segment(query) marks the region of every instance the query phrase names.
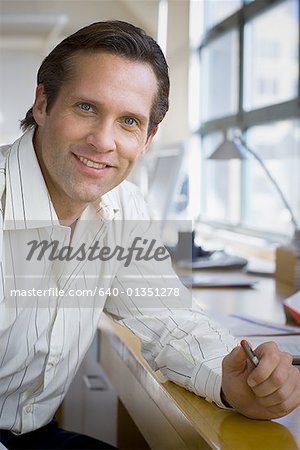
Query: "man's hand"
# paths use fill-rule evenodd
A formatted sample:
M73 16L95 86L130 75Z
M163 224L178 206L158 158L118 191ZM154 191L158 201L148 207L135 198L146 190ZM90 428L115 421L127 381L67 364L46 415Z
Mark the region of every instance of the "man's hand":
M223 359L222 384L222 389L225 401L239 412L250 418L261 419L268 419L280 417L289 413L300 405L300 371L292 365L292 357L289 353L281 352L274 342L268 342L257 346L255 353L260 361L256 369L248 359L244 351L241 347L237 347L228 355Z

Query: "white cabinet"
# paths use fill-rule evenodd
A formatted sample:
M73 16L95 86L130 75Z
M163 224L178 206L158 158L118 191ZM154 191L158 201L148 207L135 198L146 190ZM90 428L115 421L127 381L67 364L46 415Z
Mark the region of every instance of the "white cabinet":
M117 446L117 416L118 400L117 395L99 364L99 353L98 336L96 336L92 345L76 375L65 398L63 405L61 426L65 429L89 435L112 445Z

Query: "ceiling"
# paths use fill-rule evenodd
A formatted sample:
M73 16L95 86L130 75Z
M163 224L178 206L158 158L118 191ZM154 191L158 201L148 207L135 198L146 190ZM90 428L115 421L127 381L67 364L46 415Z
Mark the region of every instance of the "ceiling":
M55 44L61 37L65 36L90 23L101 20L116 19L130 22L142 28L153 37L157 37L158 6L159 0L0 0L0 34L2 45L6 43L13 43L15 38L29 40L35 38L51 41Z

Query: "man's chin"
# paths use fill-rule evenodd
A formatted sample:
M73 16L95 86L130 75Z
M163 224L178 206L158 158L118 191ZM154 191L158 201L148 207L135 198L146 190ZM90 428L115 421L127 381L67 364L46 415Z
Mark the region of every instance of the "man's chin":
M93 196L89 196L81 197L80 199L76 199L78 200L78 204L80 204L85 207L86 207L93 204L98 203L99 203L103 194L102 192L101 194Z
M102 186L101 189L89 190L90 189L82 190L79 192L74 193L71 197L74 201L83 204L87 205L99 202L102 196L116 187L122 180L121 181L117 183L113 183L109 186Z

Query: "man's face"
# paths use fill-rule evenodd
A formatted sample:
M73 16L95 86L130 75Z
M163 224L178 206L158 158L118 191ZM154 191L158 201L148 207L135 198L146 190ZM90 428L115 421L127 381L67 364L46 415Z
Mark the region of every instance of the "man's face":
M42 85L38 86L33 112L38 125L34 141L36 153L51 197L60 219L74 218L91 202L98 200L105 193L109 191L126 178L139 155L147 149L155 133L147 137L151 109L157 90L157 82L156 77L150 66L111 54L100 53L76 54L72 79L61 87L59 94L49 113L45 113L47 104Z

